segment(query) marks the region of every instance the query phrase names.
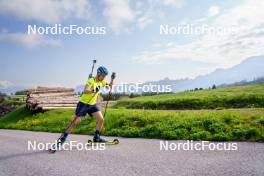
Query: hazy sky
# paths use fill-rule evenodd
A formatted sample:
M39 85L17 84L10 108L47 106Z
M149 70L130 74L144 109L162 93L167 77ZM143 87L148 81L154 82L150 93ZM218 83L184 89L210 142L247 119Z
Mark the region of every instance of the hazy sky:
M238 0L234 1L226 0L205 0L201 1L193 0L105 0L98 1L88 0L33 0L0 0L0 59L1 63L0 74L0 87L17 86L64 86L73 87L84 83L90 72L92 59L98 59L97 66L103 65L116 72L118 82L142 82L152 80L159 80L167 77L174 79L192 77L210 72L217 68L226 68L237 64L248 57L264 54L264 0ZM35 25L39 27L52 27L58 23L63 27L73 25L84 27L105 27L105 34L59 35L43 34L28 34L28 25ZM201 29L205 26L215 29L224 29L226 33L209 32L191 33L189 29L191 25ZM161 26L167 26L170 30L170 34L161 33ZM185 31L180 31L179 26L185 27ZM179 33L173 33L177 29Z

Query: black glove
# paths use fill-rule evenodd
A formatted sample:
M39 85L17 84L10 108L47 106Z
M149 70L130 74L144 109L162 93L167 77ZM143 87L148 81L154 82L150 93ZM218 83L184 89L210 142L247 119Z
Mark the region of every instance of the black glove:
M114 80L116 77L116 73L114 71L111 76L111 80Z
M96 86L94 89L94 93L96 93L100 91L100 86Z

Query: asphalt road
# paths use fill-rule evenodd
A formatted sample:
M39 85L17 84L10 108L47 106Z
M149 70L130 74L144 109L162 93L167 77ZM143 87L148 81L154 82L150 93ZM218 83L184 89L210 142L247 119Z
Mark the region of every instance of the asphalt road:
M71 150L67 150L59 151L54 154L50 154L47 150L38 150L28 149L28 141L32 142L36 141L36 144L52 142L59 136L59 134L39 132L33 132L17 130L6 130L0 129L0 176L11 176L15 175L22 176L32 175L36 176L47 175L67 175L71 176L84 175L149 175L153 176L158 175L206 175L215 176L225 175L229 176L236 175L242 176L247 175L255 175L264 176L264 143L257 143L241 142L237 143L238 150L228 151L212 151L207 148L201 151L187 150L167 150L169 151L160 150L160 140L154 139L119 138L121 144L109 146L105 146L105 150L97 150L104 147L94 147L92 151L88 146L87 150L79 150L76 146ZM71 135L68 140L82 142L83 144L92 136L78 135ZM173 146L188 141L168 141Z

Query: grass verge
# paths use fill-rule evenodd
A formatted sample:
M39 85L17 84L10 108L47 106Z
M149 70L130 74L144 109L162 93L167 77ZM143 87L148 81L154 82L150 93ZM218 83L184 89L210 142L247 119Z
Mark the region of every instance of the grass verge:
M206 140L217 141L264 141L264 109L248 109L226 110L210 111L206 110L196 111L161 111L141 110L109 109L107 115L103 132L103 135L113 136L134 137L149 138L172 139ZM24 106L22 106L3 117L5 118L0 119L0 128L29 130L33 131L62 132L65 127L70 123L74 111L69 109L60 109L48 111L44 113L33 114L26 110ZM93 134L95 127L95 119L88 117L84 117L80 125L77 126L73 131L73 133L80 134Z

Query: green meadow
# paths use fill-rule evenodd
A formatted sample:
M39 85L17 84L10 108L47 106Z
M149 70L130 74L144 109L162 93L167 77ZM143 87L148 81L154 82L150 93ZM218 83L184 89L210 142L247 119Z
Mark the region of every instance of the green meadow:
M150 96L145 96L127 99L122 100L117 103L113 108L141 109L150 109L157 110L155 109L166 110L181 110L204 109L215 109L238 108L257 108L264 107L264 83L260 84L256 84L240 86L228 87L222 88L201 90L189 92L184 92L172 94L165 94Z
M103 135L110 136L135 137L146 138L171 139L207 140L214 141L264 141L264 108L252 108L250 109L209 110L185 111L130 110L126 109L110 109L108 110L103 131ZM38 113L34 114L28 111L24 106L20 106L20 107L8 114L0 120L0 128L11 129L18 129L35 131L58 132L62 132L70 122L74 113L74 110L64 109L51 110L43 113ZM83 118L81 123L73 131L73 133L80 134L93 134L95 127L95 119L88 116Z

